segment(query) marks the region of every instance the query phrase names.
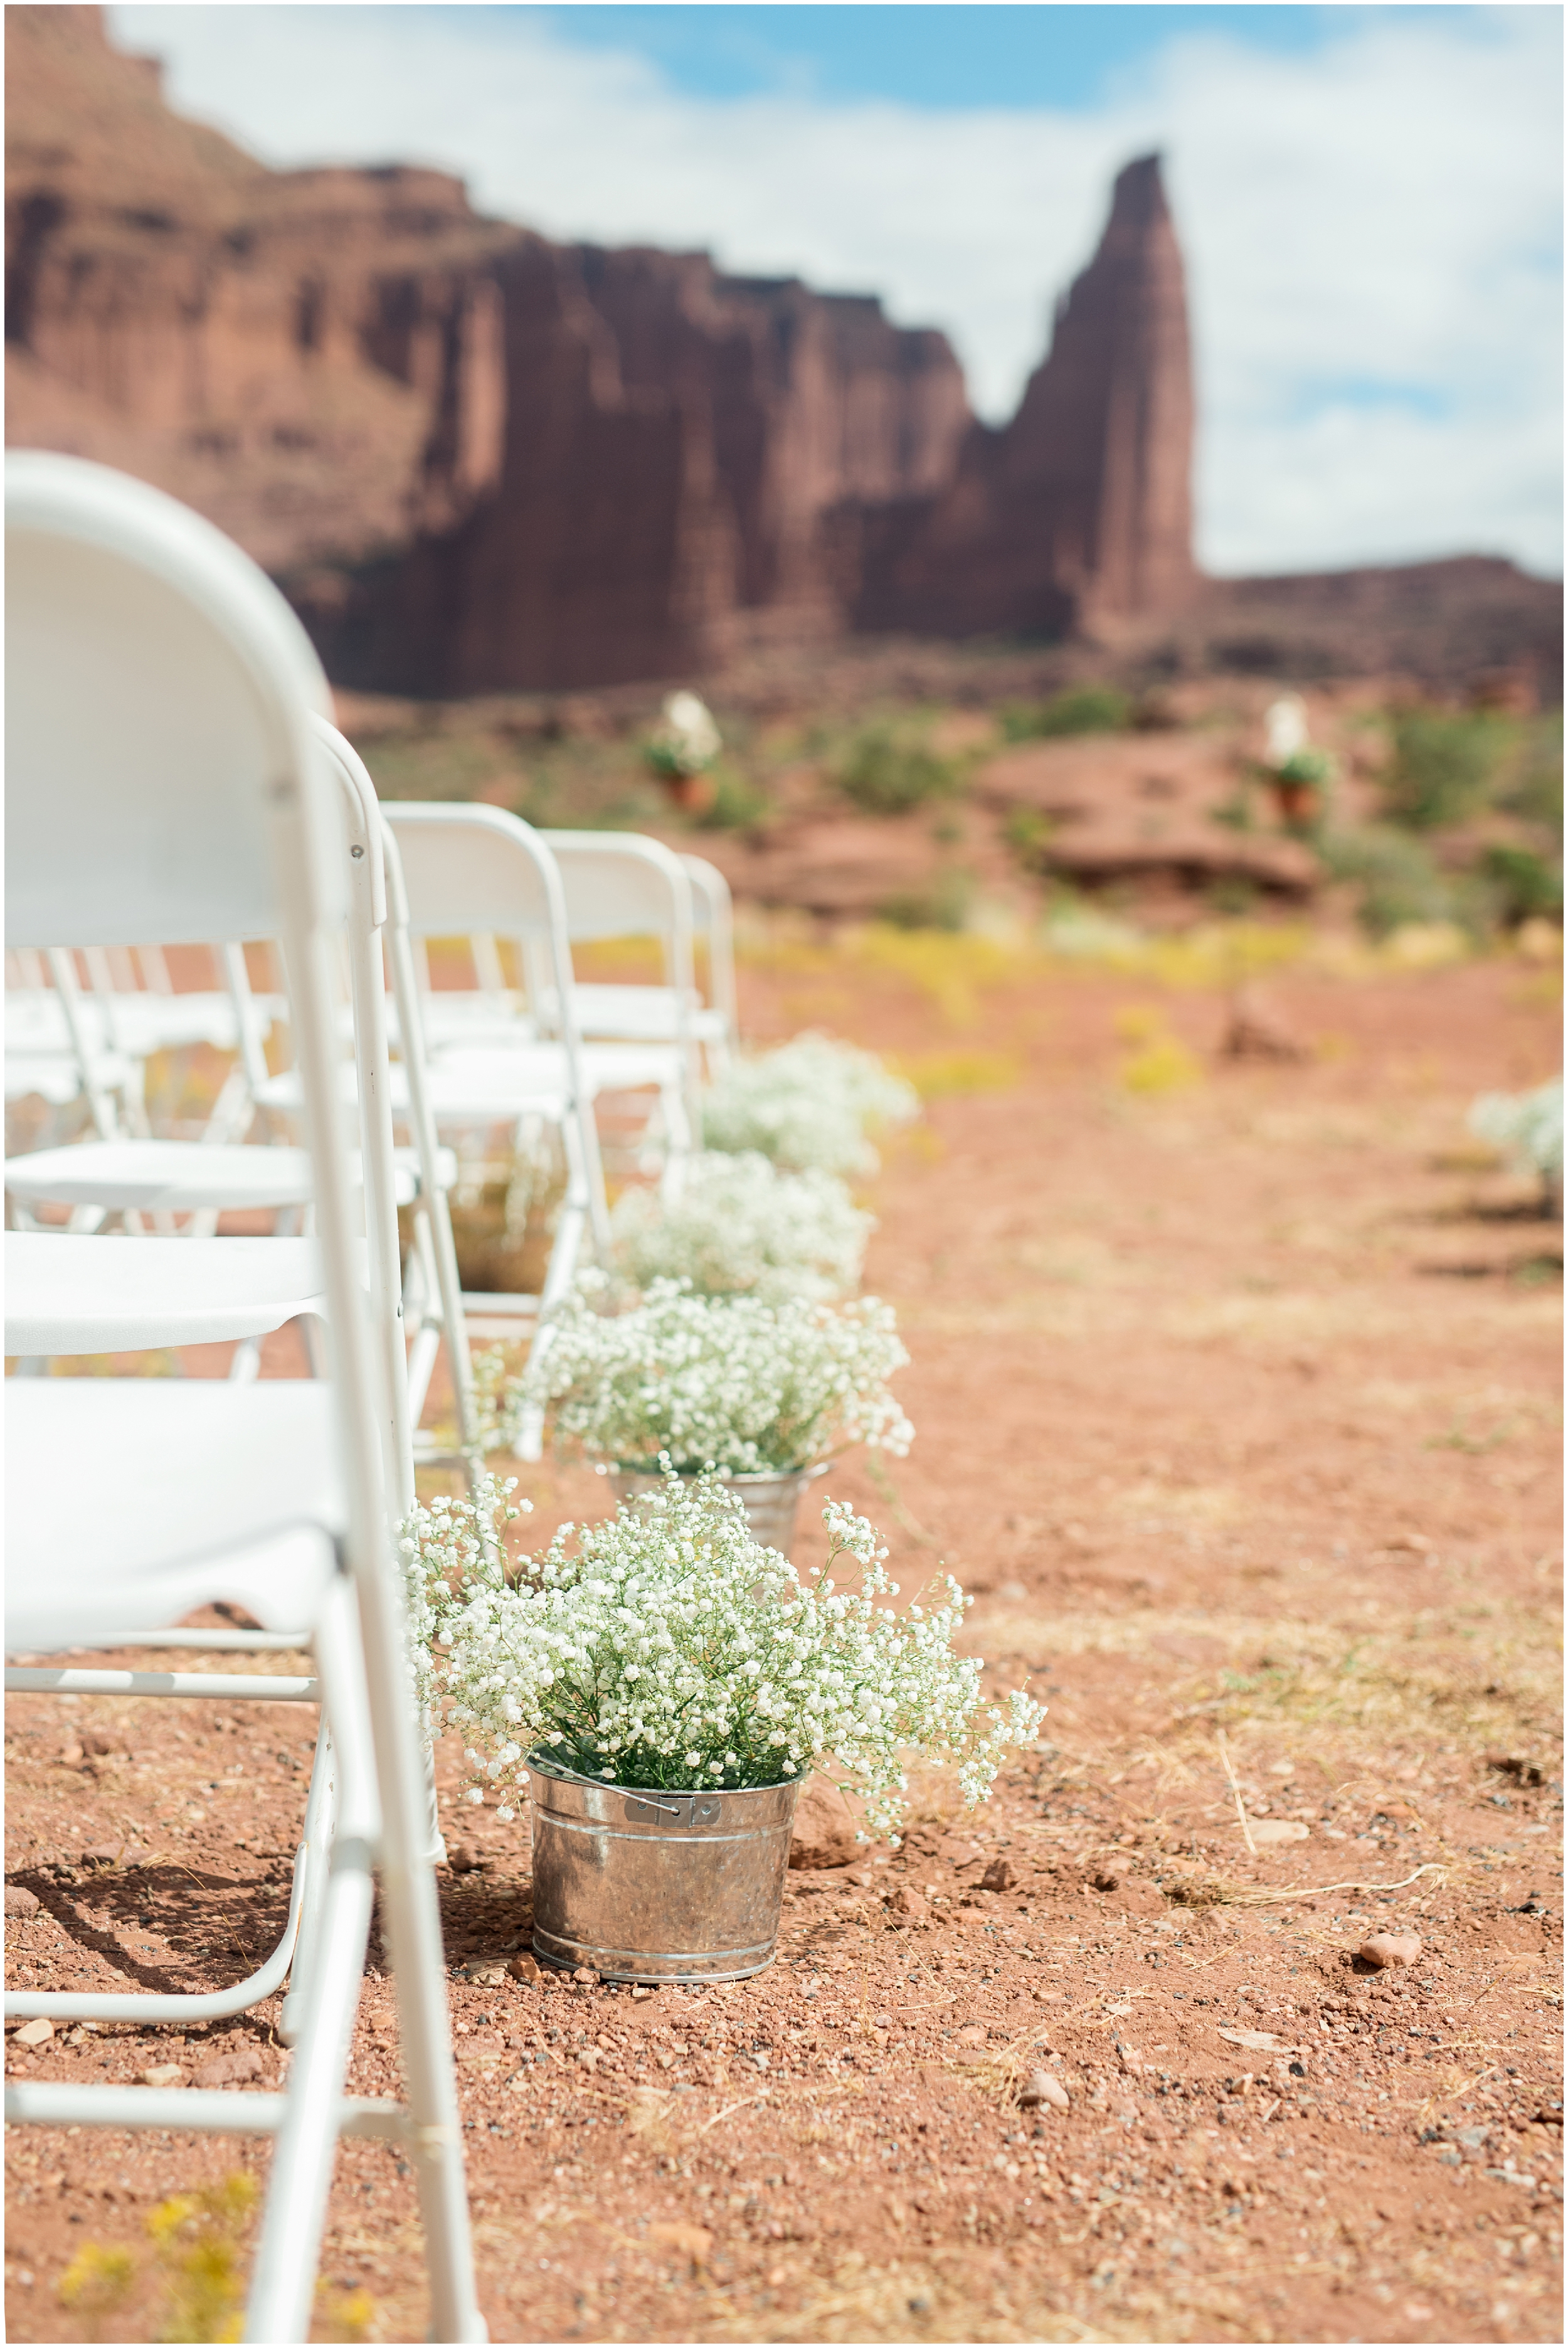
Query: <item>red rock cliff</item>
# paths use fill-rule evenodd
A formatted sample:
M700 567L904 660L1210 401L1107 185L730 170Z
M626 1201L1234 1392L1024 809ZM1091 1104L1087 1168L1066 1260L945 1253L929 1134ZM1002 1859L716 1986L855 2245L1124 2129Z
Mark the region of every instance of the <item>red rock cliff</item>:
M999 432L974 427L953 482L934 499L876 515L840 516L840 525L856 542L860 623L958 634L999 632L1055 635L1075 623L1103 624L1173 614L1190 601L1199 582L1192 553L1191 479L1194 400L1183 267L1156 155L1129 164L1114 183L1111 216L1096 255L1059 305L1050 353L1031 377L1015 417Z
M87 453L155 480L210 515L283 580L343 682L434 694L611 682L714 665L740 643L828 635L852 626L1038 633L1173 610L1192 593L1189 480L1192 406L1181 263L1154 158L1122 173L1101 251L1061 305L1051 351L1004 431L974 424L955 356L939 333L893 327L873 297L818 294L795 281L726 277L702 254L559 246L474 213L458 181L411 169L274 172L162 104L156 67L112 49L96 8L15 6L7 11L8 439Z

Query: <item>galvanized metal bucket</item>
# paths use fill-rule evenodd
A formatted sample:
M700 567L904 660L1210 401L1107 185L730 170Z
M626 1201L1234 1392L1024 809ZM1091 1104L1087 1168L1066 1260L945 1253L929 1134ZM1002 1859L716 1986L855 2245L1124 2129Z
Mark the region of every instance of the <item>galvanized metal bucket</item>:
M808 1483L828 1473L826 1463L797 1471L764 1474L736 1474L723 1480L743 1500L752 1532L759 1542L788 1556L794 1537L799 1500ZM612 1470L610 1482L619 1502L661 1488L663 1478L658 1474Z
M607 1979L638 1982L732 1981L755 1974L771 1962L776 1945L798 1782L735 1792L674 1793L602 1785L557 1768L536 1754L528 1758L532 1805L534 1952L542 1962L565 1970L587 1965Z

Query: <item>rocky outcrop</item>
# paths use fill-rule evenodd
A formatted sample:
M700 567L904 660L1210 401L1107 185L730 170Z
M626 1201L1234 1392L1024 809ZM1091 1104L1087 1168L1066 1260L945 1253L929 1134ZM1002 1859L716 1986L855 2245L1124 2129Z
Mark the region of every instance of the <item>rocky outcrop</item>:
M155 67L109 46L97 9L19 6L7 14L8 439L83 453L150 479L208 514L282 579L338 673L350 681L427 692L602 683L713 664L744 631L809 636L842 624L821 518L846 503L919 497L946 480L970 419L961 373L943 335L892 327L873 297L819 295L797 282L727 278L704 255L560 247L474 213L458 181L414 170L273 172L162 106Z
M423 696L587 686L699 674L869 633L1042 644L1079 637L1155 668L1327 675L1389 666L1444 680L1521 667L1528 693L1561 695L1561 610L1555 589L1481 559L1312 579L1202 583L1191 560L1192 387L1181 259L1155 156L1121 172L1099 251L1060 304L1050 351L1006 427L978 424L944 336L891 325L875 299L723 274L704 254L560 246L474 212L458 180L416 169L275 172L163 104L156 65L115 51L95 8L17 5L7 9L7 440L84 453L154 481L210 517L281 578L342 683Z
M871 298L817 295L797 282L726 278L703 256L553 246L521 234L489 271L501 322L506 419L495 486L456 527L428 529L398 558L356 578L339 609L312 612L308 582L297 594L346 681L436 693L591 684L717 666L743 635L821 636L841 623L824 548L823 516L846 500L906 496L945 479L969 418L960 370L942 335L894 329Z
M1062 635L1074 624L1102 630L1179 612L1199 582L1192 554L1191 476L1194 401L1183 267L1156 155L1132 162L1116 179L1109 221L1095 257L1059 305L1050 353L1030 380L1016 417L999 431L976 424L963 447L956 479L934 498L891 510L844 518L845 532L859 541L856 615L860 625L953 634Z

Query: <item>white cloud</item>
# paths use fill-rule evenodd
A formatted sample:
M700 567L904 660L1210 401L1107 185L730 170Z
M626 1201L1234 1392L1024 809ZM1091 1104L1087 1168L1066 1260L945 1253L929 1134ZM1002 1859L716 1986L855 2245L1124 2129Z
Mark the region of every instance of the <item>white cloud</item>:
M1200 385L1200 555L1219 572L1309 568L1475 550L1504 552L1543 571L1561 564L1559 220L1561 15L1554 6L1455 11L1450 19L1348 10L1313 57L1269 57L1225 36L1176 36L1090 109L940 110L790 94L723 100L685 95L637 55L576 50L543 20L488 7L125 5L109 12L121 44L167 57L174 102L225 128L272 163L414 160L464 173L479 207L557 237L710 248L723 266L879 294L899 322L938 324L953 336L981 413L1004 417L1043 348L1050 304L1093 249L1112 171L1132 154L1162 145L1189 270Z

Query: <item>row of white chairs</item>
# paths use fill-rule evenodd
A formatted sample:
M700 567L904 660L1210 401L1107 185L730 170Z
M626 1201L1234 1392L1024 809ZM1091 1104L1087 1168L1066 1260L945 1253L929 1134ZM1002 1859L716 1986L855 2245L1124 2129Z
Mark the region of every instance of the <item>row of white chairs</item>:
M6 1622L7 1685L37 1692L288 1701L319 1706L320 1732L283 1938L250 1980L208 1995L10 1992L8 2014L188 2024L237 2014L289 1983L279 2030L293 2054L282 2092L119 2087L13 2078L5 2100L11 2121L272 2136L275 2146L244 2324L250 2341L305 2339L338 2136L379 2136L404 2147L418 2183L430 2271L433 2338L485 2339L475 2288L435 1878L432 1790L412 1705L395 1533L414 1493L384 964L391 947L417 1194L444 1197L409 973L395 841L354 753L331 728L326 679L292 613L261 573L220 534L156 490L79 460L26 453L7 458L7 935L14 948L40 956L231 940L279 942L313 1230L252 1240L7 1232L7 1354L120 1351L165 1341L159 1286L179 1259L209 1334L242 1338L272 1313L309 1314L326 1375L299 1380L26 1377L7 1380ZM398 2100L347 2096L347 2065L377 1878L398 2005L404 2094ZM94 1670L71 1650L308 1648L309 1672ZM544 900L560 886L551 857L504 818L489 850L528 856ZM262 1630L179 1630L192 1612L219 1601L245 1610ZM336 981L345 953L352 987L354 1081L344 1083ZM557 963L562 1051L573 1046L570 967Z
M410 1420L418 1426L442 1339L447 1347L458 1427L455 1456L421 1437L420 1456L478 1458L468 1332L532 1326L536 1344L548 1341L545 1315L573 1278L586 1229L605 1247L609 1215L594 1113L604 1092L653 1088L663 1105L667 1180L676 1181L692 1138L697 1054L723 1056L733 1031L733 965L727 889L712 869L635 835L540 833L491 808L452 805L377 807L371 780L351 746L328 730L329 749L360 820L375 916L356 978L371 995L384 963L393 982L384 1018L402 1056L390 1074L392 1115L411 1138L395 1159L395 1204L414 1209L414 1239L405 1286ZM200 1142L121 1131L105 1116L70 954L56 946L46 953L95 1111L93 1138L6 1159L10 1220L35 1232L49 1210L68 1210L73 1237L117 1215L127 1229L210 1235L221 1211L266 1210L293 1229L309 1209L312 1173L303 1149L228 1140L237 1120L216 1117ZM540 1296L461 1292L447 1202L458 1162L437 1135L461 1141L500 1124L515 1144L547 1126L560 1137L568 1183ZM52 1353L190 1344L212 1337L219 1301L232 1322L235 1300L216 1293L200 1264L158 1249L150 1259L116 1258L119 1314L110 1313L97 1253L82 1259L82 1326L60 1322L60 1257L18 1251L14 1313L25 1370L41 1372ZM247 1127L258 1113L274 1138L296 1127L302 1099L300 1070L270 1071L242 950L224 948ZM580 987L571 974L570 941L650 932L661 940L667 986ZM281 1257L272 1260L255 1329L243 1333L231 1375L254 1376L261 1336L314 1308ZM427 940L467 936L482 988L428 990ZM692 983L692 901L702 893L715 1001L702 1006ZM584 1002L600 1025L642 1026L643 1040L586 1040L575 1016ZM500 983L499 940L512 947L527 994ZM54 1305L34 1312L29 1281L53 1282ZM523 1447L537 1457L541 1429L529 1423Z

